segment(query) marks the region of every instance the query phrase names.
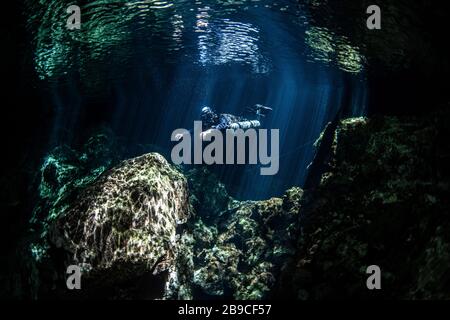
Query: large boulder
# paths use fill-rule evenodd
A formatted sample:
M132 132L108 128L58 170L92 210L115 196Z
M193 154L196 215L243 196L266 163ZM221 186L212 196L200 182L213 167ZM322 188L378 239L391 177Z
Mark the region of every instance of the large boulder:
M117 284L151 274L156 275L164 271L173 272L177 261L177 226L185 222L190 214L186 178L157 153L152 153L125 161L103 174L93 183L81 192L77 200L63 211L51 227L50 240L58 248L62 248L70 254L65 264L75 264L80 266L83 272L83 278L94 288L112 283Z

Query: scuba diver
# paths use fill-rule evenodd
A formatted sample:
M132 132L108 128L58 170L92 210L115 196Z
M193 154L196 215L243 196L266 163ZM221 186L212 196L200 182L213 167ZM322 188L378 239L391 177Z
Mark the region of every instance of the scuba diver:
M240 129L244 129L257 128L261 126L261 117L265 117L269 112L273 110L272 108L259 104L255 104L254 106L246 108L246 113L256 115L256 119L250 120L242 116L237 116L230 114L220 114L216 113L213 109L205 105L201 110L200 118L202 122L202 127L201 137L204 138L210 134L213 129L219 130L234 129L232 130ZM178 135L175 137L176 141L180 139L182 135Z
M209 107L207 106L203 107L201 111L201 119L204 130L202 132L202 136L208 135L213 129L222 130L231 129L235 130L240 129L246 130L252 128L257 128L261 126L261 117L265 117L273 109L259 104L257 104L252 107L247 108L246 111L247 113L256 115L256 119L250 120L242 116L237 116L230 114L218 114Z

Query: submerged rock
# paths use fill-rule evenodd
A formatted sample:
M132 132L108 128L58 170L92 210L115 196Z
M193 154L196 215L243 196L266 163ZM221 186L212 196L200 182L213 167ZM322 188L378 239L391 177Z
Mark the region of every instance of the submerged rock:
M340 121L334 129L329 128L317 143L318 148L327 144L326 150L315 157L316 184L309 189L291 188L283 197L260 201L237 201L230 196L222 183L203 166L183 174L168 163L161 155L154 153L127 160L97 176L88 173L84 178L77 166L64 157L54 158L67 160L56 162L48 161L42 172L48 206L41 208L42 213L50 213L42 236L48 243L47 267L37 264L30 274L56 296L117 298L214 299L249 299L282 298L311 299L372 298L406 298L421 299L448 298L449 232L449 171L447 165L450 152L447 140L448 112L423 120L391 117L375 118L353 118ZM80 296L58 287L64 284L65 266L75 263L83 268L83 290ZM382 270L382 291L369 291L366 286L366 268L377 264Z
M66 145L59 146L50 151L44 160L38 173L39 183L37 187L38 198L33 211L29 226L29 231L19 252L21 263L25 265L30 275L24 280L30 288L27 295L36 298L47 295L53 286L53 282L57 278L55 274L55 263L51 245L49 241L49 231L50 227L62 213L75 202L81 191L91 184L106 170L119 162L119 158L123 151L112 132L102 129L88 139L80 148L74 149Z
M71 256L66 263L79 265L83 271L83 279L90 281L91 287L105 286L112 283L121 283L151 273L156 275L164 271L173 271L177 254L177 238L176 233L177 225L185 223L189 215L189 208L187 182L183 175L169 164L161 155L154 153L127 160L105 173L91 185L84 190L73 204L63 211L52 226L50 238L57 248L62 248Z
M190 201L194 209L198 215L205 219L213 220L219 216L221 212L223 212L234 207L236 203L228 193L224 185L218 181L217 175L212 174L204 165L202 167L190 170L185 174L189 181L190 197Z
M302 231L299 236L296 258L283 272L275 292L279 297L307 299L384 298L409 299L450 299L449 290L450 241L449 206L449 182L448 157L450 153L448 141L448 112L423 119L386 117L370 119L361 118L342 120L335 132L330 158L318 186L305 192L301 205L301 221ZM377 265L381 268L382 290L368 290L366 286L366 268L371 265Z
M56 199L66 199L63 205L51 205L55 216L47 220L48 227L44 237L48 243L46 263L37 263L35 269L41 285L46 281L47 294L80 298L102 297L111 298L162 298L171 299L212 298L260 299L268 296L285 261L295 253L295 243L298 227L299 202L303 191L297 187L287 191L283 198L274 198L264 201L238 201L229 196L224 186L204 167L193 170L184 175L173 167L160 154L152 153L125 161L106 171L86 185L74 196L67 198L63 193L71 189L63 188ZM81 267L83 278L82 296L63 287L66 267L74 264ZM50 278L61 284L51 290L47 282ZM196 213L188 219L191 212Z
M190 222L193 235L194 285L194 298L222 298L245 299L261 299L269 297L281 268L288 259L294 255L298 228L299 203L303 192L300 188L293 188L287 191L283 198L274 198L263 201L237 201L228 196L228 201L223 201L225 197L223 185L215 179L214 175L202 170L194 174L189 174L190 178L208 175L199 181L208 181L208 191L202 197L208 207L212 199L221 199L222 207L216 207L215 216L211 216L209 210L202 211ZM196 202L198 207L203 208L203 202ZM221 191L219 195L214 196L214 190Z

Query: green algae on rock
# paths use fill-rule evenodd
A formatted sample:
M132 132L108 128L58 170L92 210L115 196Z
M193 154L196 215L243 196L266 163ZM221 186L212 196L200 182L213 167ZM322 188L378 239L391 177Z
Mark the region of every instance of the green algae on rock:
M64 248L64 263L76 263L84 268L88 285L98 289L106 286L111 292L100 292L102 297L121 298L141 297L136 282L149 284L145 290L147 298L188 299L212 298L257 299L284 297L304 299L367 298L448 298L447 267L449 261L448 216L449 172L447 168L448 143L446 143L448 114L442 113L425 119L388 117L376 118L355 118L340 120L338 127L317 140L318 149L328 137L332 140L329 153L322 159L314 159L325 164L317 185L310 189L290 188L283 197L260 201L238 201L229 195L224 185L203 166L182 174L156 153L127 160L80 187L76 197L64 197L63 206L58 206L58 214L49 220L51 246ZM53 188L81 178L62 162L54 166L63 172L59 179L50 179L52 170L45 174L49 199L70 189ZM366 266L378 264L382 271L383 292L371 294L365 286ZM53 249L51 258L54 264L58 256Z
M176 245L177 241L176 230L178 224L185 223L189 215L187 183L183 175L169 164L160 154L152 153L125 161L103 174L82 192L76 201L64 211L52 226L50 238L52 243L70 253L69 263L81 266L87 279L92 278L97 282L105 282L110 281L119 282L134 278L149 272L156 274L170 269L176 257Z
M225 297L237 299L261 299L269 297L278 275L285 262L294 255L298 228L300 201L303 191L299 188L289 189L282 198L274 198L262 201L237 201L222 193L225 189L221 183L216 180L212 174L206 170L190 174L191 180L193 176L200 181L207 181L209 187L205 189L207 194L199 198L205 201L207 205L211 203L211 199L219 198L223 200L225 195L228 201L220 201L222 207L216 207L217 214L213 217L209 214L209 210L202 211L190 221L193 238L193 262L194 270L193 285L194 297L201 298L214 298ZM219 191L220 195L214 196L214 191ZM196 206L202 208L202 200Z
M330 158L318 186L305 192L301 204L300 223L303 231L299 234L296 258L282 273L275 293L281 297L318 300L352 298L449 299L448 267L450 258L448 249L450 245L448 216L449 174L445 160L449 153L447 134L448 113L439 113L424 119L387 117L369 119L361 118L342 120L335 132ZM383 290L374 293L366 288L366 267L374 264L380 266L382 273Z

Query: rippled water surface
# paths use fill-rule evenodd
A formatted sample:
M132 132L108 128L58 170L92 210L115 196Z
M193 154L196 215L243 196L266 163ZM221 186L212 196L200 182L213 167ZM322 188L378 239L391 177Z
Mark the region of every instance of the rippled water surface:
M130 63L137 58L143 64L149 64L179 61L191 62L203 65L217 65L231 63L248 64L254 73L267 73L273 67L269 51L273 51L274 46L280 49L279 54L285 54L281 46L290 44L297 54L303 55L310 61L318 61L328 64L334 63L338 67L348 72L360 72L363 67L363 57L358 53L358 48L351 45L346 38L336 36L329 30L312 26L308 22L308 13L295 1L272 1L256 0L226 1L222 0L208 1L189 1L185 0L163 1L150 0L142 1L96 0L80 5L82 16L82 29L70 31L66 28L67 13L66 9L73 1L48 0L46 1L28 0L29 10L28 28L33 35L35 49L36 69L41 79L52 80L75 69L79 71L84 77L92 79L93 73L97 75L100 68L107 73L107 67ZM282 27L291 38L279 39L279 43L270 36L273 26Z

